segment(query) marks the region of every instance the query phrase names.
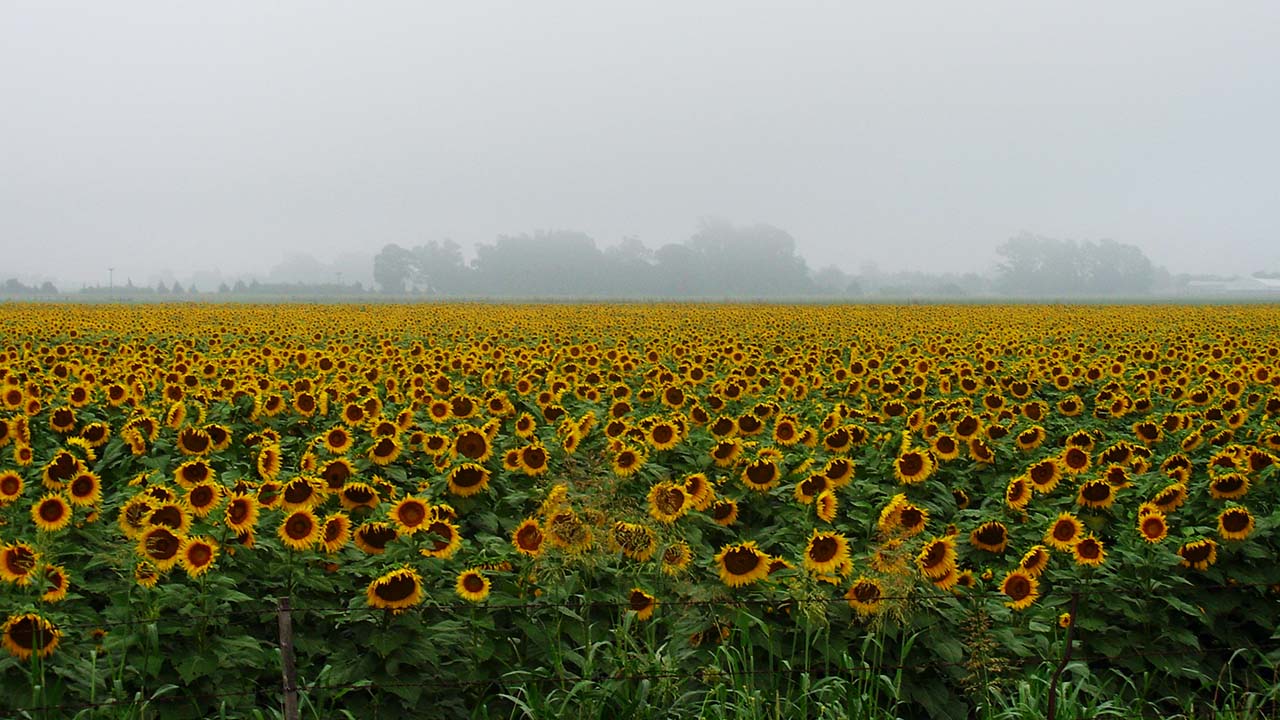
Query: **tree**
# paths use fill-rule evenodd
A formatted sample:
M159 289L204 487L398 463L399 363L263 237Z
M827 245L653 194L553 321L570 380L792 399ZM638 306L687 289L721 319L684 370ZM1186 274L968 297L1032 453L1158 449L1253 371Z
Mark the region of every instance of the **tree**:
M1024 233L998 246L997 252L1003 259L998 266L996 288L1009 295L1032 296L1107 296L1147 294L1151 291L1157 275L1156 268L1138 247L1108 240L1080 243L1068 240L1060 240Z

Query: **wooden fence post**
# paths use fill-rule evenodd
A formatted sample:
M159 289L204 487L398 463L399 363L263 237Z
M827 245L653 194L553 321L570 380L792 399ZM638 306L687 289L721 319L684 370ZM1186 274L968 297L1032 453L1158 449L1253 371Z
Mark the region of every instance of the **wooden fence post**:
M294 652L290 599L286 596L278 598L278 611L279 645L281 653L284 706L284 720L299 720L298 691Z

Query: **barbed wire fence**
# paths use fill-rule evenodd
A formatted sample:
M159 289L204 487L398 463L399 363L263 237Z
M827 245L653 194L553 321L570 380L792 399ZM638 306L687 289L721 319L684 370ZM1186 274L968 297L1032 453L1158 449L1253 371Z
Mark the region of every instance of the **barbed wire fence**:
M713 679L832 674L830 665L755 669L727 669L630 673L626 672L582 674L517 670L495 677L467 678L434 677L402 682L359 681L343 683L299 683L294 647L294 616L306 613L351 615L361 613L384 614L392 611L365 605L348 606L326 605L294 607L291 598L281 596L256 608L238 609L204 615L182 615L182 623L224 621L237 618L275 619L281 670L281 685L230 691L158 694L144 699L138 693L83 702L36 704L11 708L14 712L27 715L70 712L134 705L143 702L156 704L202 702L251 697L275 697L285 720L298 720L303 698L315 694L354 691L375 692L400 689L460 689L492 686L565 685L655 681L707 681ZM1076 636L1077 621L1089 598L1100 596L1135 596L1142 591L1124 592L1102 587L1078 587L1040 594L1039 601L1050 595L1067 596L1070 622L1066 624L1061 654L1005 659L1007 665L1025 667L1052 663L1046 707L1047 720L1056 720L1062 674L1071 663L1091 664L1150 659L1154 657L1188 658L1218 653L1263 652L1280 649L1280 638L1244 645L1199 647L1160 651L1140 649L1123 653L1088 654L1083 640ZM525 611L560 609L580 612L597 609L632 610L630 602L573 599L561 601L498 602L492 603L452 602L423 605L400 612L429 610L456 612L475 609ZM681 599L662 601L663 606L681 608L733 608L767 607L777 609L806 605L832 605L849 603L843 596L838 598L784 599L753 598ZM972 666L973 658L951 661L936 658L916 663L866 663L838 670L850 676L902 671L923 671ZM160 624L161 618L137 618L122 620L60 625L59 630L90 630ZM905 595L882 595L879 601L907 601L928 603L959 600L965 597L949 593L913 593ZM1202 591L1252 590L1275 592L1275 585L1265 583L1234 583L1195 587ZM999 591L974 591L966 594L971 599L1008 597Z

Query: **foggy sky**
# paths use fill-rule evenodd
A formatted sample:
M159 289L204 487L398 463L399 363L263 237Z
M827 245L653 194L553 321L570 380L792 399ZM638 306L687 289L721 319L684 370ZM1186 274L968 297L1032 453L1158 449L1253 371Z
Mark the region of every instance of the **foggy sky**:
M983 271L995 265L994 246L1024 230L1052 237L1132 243L1175 273L1280 270L1280 42L1280 2L1133 0L1121 3L919 2L528 2L57 2L0 2L0 275L55 277L64 285L106 282L106 267L137 281L160 271L264 272L292 253L307 252L328 263L347 251L371 256L389 241L407 246L448 237L467 247L502 234L561 229L586 231L605 247L633 234L651 247L688 238L702 217L769 223L791 232L812 268L835 264L852 273L873 262L882 270Z

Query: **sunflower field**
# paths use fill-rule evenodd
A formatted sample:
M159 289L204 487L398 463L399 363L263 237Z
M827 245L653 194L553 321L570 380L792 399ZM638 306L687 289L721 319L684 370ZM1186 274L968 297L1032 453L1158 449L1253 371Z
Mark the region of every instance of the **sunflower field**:
M716 715L708 709L805 697L799 715L965 717L995 706L1073 653L1061 679L1065 685L1197 703L1224 688L1257 691L1280 685L1280 491L1280 308L1266 307L601 305L233 306L192 304L140 306L0 305L0 714L36 717L241 717L282 704L279 598L288 599L303 709L317 717L630 715L628 708L651 707L653 717Z

